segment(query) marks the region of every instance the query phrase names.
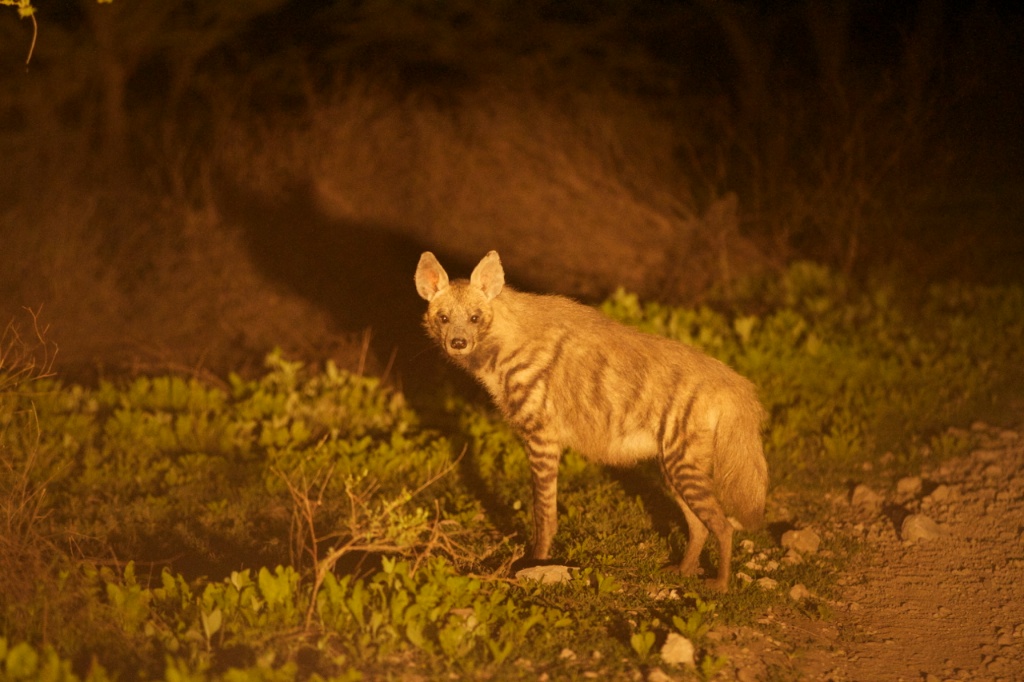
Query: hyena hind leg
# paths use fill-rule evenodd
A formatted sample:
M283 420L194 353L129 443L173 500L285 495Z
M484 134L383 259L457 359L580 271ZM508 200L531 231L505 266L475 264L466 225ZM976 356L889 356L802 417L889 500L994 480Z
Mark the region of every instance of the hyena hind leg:
M706 580L709 587L720 592L727 592L731 568L733 528L713 493L712 481L706 474L688 466L679 466L670 476L670 467L665 465L666 478L683 513L688 527L688 540L678 571L684 575L695 575L699 573L699 559L709 533L714 533L719 551L719 569L716 578Z
M708 529L677 493L674 497L682 510L686 521L688 532L688 537L684 555L677 569L682 575L696 575L700 573L699 560L708 535Z

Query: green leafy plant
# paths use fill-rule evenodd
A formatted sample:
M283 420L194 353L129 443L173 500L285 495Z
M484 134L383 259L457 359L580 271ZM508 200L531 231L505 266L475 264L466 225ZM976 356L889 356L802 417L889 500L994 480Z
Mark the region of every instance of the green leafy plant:
M630 645L638 656L641 662L646 662L650 656L652 650L656 640L656 636L654 632L648 629L646 625L641 627L641 629L630 636Z
M456 425L450 438L425 427L397 391L329 364L319 370L271 353L262 377L215 382L172 375L101 381L94 388L67 384L36 369L18 374L17 348L8 344L0 374L1 486L0 564L5 574L32 580L0 582L0 672L12 679L259 679L399 677L406 673L533 680L541 670L553 677L627 676L656 660L657 640L672 629L699 645L697 674L708 680L729 664L706 634L718 623L756 624L755 615L785 599L783 591L741 586L711 602L697 580L668 577L659 569L680 550L679 519L667 518L657 470L618 472L596 467L570 451L562 460L558 555L580 566L565 584L518 583L507 576L530 531L530 471L520 443L505 423L486 406L455 399L447 404ZM754 379L771 414L765 437L775 483L810 510L820 494L801 495L860 472L865 462L911 467L920 458L951 457L974 446L970 430L947 428L979 405L989 410L1005 382L1020 380L1023 295L1016 289L934 287L913 306L903 304L880 282L861 290L825 269L800 264L754 299L737 298L738 313L659 306L619 292L604 307L627 323L703 346ZM845 547L826 538L829 550L791 567L763 531L738 543L737 570L826 594ZM827 618L821 602L810 602L806 615Z
M685 617L677 615L672 615L672 623L679 633L694 642L701 641L711 628L717 604L711 601L705 602L697 593L687 593L684 598L693 601L694 607Z

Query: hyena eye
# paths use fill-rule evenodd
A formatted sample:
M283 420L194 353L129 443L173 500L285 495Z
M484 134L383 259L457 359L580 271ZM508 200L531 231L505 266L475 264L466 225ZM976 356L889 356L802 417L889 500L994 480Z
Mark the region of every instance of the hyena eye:
M449 321L449 316L443 313L438 315L438 318L442 324L447 324Z
M474 324L478 323L479 321L480 316L477 314L475 314L470 317L470 322Z

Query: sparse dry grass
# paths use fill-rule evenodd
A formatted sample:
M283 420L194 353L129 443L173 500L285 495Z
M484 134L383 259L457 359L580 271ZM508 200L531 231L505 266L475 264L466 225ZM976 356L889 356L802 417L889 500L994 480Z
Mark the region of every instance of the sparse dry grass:
M26 430L24 425L10 423L18 420L34 428L38 438L39 429L35 412L16 412L0 409L3 418L0 422L0 573L5 577L0 583L0 610L6 623L26 624L38 622L33 612L38 606L37 596L52 587L53 567L63 554L60 540L47 522L46 481L39 481L34 474L39 454L38 442L28 447L28 452L13 457L5 433L12 428ZM0 336L0 408L16 392L29 392L33 390L33 383L52 375L57 347L47 339L45 329L40 327L37 313L28 309L20 317L10 321Z
M50 326L50 337L61 341L61 366L79 371L98 366L115 371L163 371L169 369L222 374L229 369L242 370L276 345L304 358L340 351L339 363L354 367L359 357L358 343L335 330L324 312L270 281L258 271L237 228L225 224L210 204L198 208L127 194L125 205L115 206L69 185L55 203L22 205L0 217L7 239L2 256L5 276L0 276L0 314L11 316L22 306L39 307L39 323Z
M747 274L761 264L751 244L741 236L736 213L723 225L717 204L735 200L716 196L698 205L679 173L672 155L677 130L643 101L617 92L605 83L598 91L543 94L504 82L485 82L453 103L391 92L362 78L341 83L326 97L311 93L305 119L259 121L229 134L224 146L224 160L234 176L259 193L276 194L296 183L311 183L320 209L338 224L372 224L444 250L466 262L495 247L529 286L598 298L620 284L637 291L674 298L693 298L725 275L720 265L724 249L740 253L728 275Z
M747 273L810 255L846 270L909 251L916 235L927 234L916 207L943 193L949 149L937 143L947 129L946 109L978 71L957 52L948 64L936 55L940 27L922 9L880 73L861 67L849 14L799 6L762 15L738 3L700 3L691 7L572 7L557 11L496 3L401 7L371 2L310 15L296 26L334 31L346 37L303 53L275 44L232 42L247 20L276 5L272 1L220 17L212 6L208 31L165 7L174 34L160 30L156 14L129 11L121 32L137 21L149 31L128 42L97 34L100 25L49 25L29 78L0 73L10 98L0 106L0 153L16 172L0 198L0 320L25 306L42 307L66 366L221 369L259 357L274 344L306 356L333 350L347 367L359 362L359 341L336 331L326 312L349 302L305 300L262 272L245 241L251 225L240 224L223 209L222 184L271 204L287 202L302 187L325 231L361 228L470 261L497 247L522 285L597 299L619 285L660 300L693 300ZM119 87L125 140L106 145ZM978 10L970 25L973 36L987 35L999 20ZM173 40L180 42L180 61L144 57ZM779 35L793 35L806 51L796 62ZM999 55L1012 38L1003 31L987 49ZM119 49L133 73L114 74ZM313 261L312 247L294 244L298 257ZM388 270L379 277L396 281L409 273ZM348 291L354 297L381 296L379 291ZM275 229L286 235L295 228L284 219ZM326 259L310 268L333 269Z

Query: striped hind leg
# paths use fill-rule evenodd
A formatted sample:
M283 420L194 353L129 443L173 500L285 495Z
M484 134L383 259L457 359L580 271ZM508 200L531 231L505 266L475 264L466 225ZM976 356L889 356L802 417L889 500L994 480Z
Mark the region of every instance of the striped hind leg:
M719 550L719 568L717 578L706 581L711 588L721 592L727 591L731 568L733 528L715 496L712 479L694 463L710 460L710 439L692 437L683 441L679 448L662 454L661 463L666 480L686 519L689 537L683 558L678 568L679 572L686 575L693 575L699 573L699 558L709 532L715 535ZM709 450L701 453L701 447Z

